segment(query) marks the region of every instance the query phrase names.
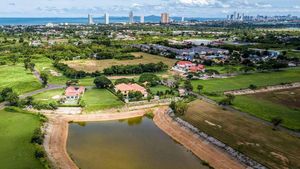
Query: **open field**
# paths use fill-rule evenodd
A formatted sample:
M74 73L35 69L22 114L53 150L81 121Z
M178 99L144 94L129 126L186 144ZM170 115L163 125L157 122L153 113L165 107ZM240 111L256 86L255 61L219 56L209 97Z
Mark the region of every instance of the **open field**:
M182 118L201 130L227 144L245 154L265 165L271 168L279 169L284 168L300 168L300 159L299 155L300 149L300 143L299 139L284 132L278 131L273 131L271 127L248 118L242 115L228 111L223 110L216 106L199 100L190 103L187 113Z
M40 123L38 117L34 115L16 112L9 112L2 110L0 113L0 128L1 132L0 137L0 164L1 168L10 169L23 168L27 168L42 169L43 167L38 160L34 157L34 153L35 149L34 145L30 143L31 138L35 129L39 127Z
M193 86L195 91L197 90L197 86L200 84L204 86L204 92L219 92L221 93L225 91L241 89L247 88L250 86L249 85L253 84L259 87L273 85L277 85L283 83L299 82L300 80L300 71L299 67L294 69L288 69L280 71L265 73L258 73L243 75L239 75L235 77L223 79L200 80L196 80L192 81Z
M275 91L264 93L259 93L251 95L237 96L234 101L233 106L237 109L268 121L272 121L272 118L279 117L283 119L283 126L292 129L296 130L300 130L300 88L296 89L284 90L279 91Z
M99 110L110 108L115 108L123 105L123 102L118 99L117 97L107 90L105 89L89 89L91 90L87 90L87 91L82 98L82 100L86 105L84 108L84 112L88 113L89 112L93 112Z
M54 89L56 90L52 90L41 93L34 96L34 100L40 103L47 104L59 101L60 97L63 95L64 91L64 89Z
M64 63L77 70L82 70L88 72L102 71L106 68L108 68L115 65L131 65L142 64L155 63L162 62L166 64L171 68L176 62L176 60L163 57L140 52L135 52L137 53L131 53L137 57L138 57L142 55L144 57L140 59L126 60L118 60L114 59L98 60L81 60L65 61Z
M0 66L0 90L1 90L6 87L12 87L14 91L18 93L19 94L21 94L36 90L41 88L42 86L39 82L30 71L25 71L25 69L24 67L20 65L11 66L3 65L5 66Z

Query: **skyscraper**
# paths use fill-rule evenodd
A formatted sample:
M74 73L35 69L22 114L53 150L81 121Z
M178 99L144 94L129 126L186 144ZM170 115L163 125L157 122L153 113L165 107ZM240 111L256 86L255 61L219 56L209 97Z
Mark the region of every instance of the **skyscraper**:
M140 23L144 23L144 15L141 15L140 18Z
M135 23L134 22L134 20L133 11L130 11L129 16L129 24Z
M181 20L181 22L184 22L185 21L185 17L182 17Z
M109 18L109 14L107 13L104 14L104 18L105 22L104 20L105 24L109 24L110 23Z
M92 15L90 14L88 14L88 23L89 25L94 24Z
M167 13L162 13L161 16L161 23L164 24L168 24L170 21L169 14Z

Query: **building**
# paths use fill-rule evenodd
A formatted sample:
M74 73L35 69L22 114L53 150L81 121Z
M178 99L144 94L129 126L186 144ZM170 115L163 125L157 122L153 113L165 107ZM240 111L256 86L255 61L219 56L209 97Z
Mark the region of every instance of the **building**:
M141 15L140 18L140 23L144 23L145 22L144 17L144 15Z
M133 11L130 11L129 16L129 24L133 24L134 22L134 18Z
M115 90L116 92L120 92L126 97L128 97L129 92L141 92L145 98L149 95L148 94L147 90L143 87L137 84L128 84L122 83L120 84L119 84L115 86Z
M175 71L182 72L180 73L184 73L193 72L191 73L204 72L205 70L205 66L200 64L198 64L198 65L189 61L180 61L178 62L177 62L175 66L172 69Z
M66 88L65 93L65 98L69 100L76 100L80 98L84 93L85 91L85 87L79 86L81 87L78 87L70 86Z
M162 13L161 16L161 22L162 24L166 24L170 23L170 21L169 14L167 13Z
M89 25L94 24L92 15L90 13L88 16L88 23Z
M109 16L109 15L110 14L106 13L104 15L104 20L105 24L109 24L110 23Z

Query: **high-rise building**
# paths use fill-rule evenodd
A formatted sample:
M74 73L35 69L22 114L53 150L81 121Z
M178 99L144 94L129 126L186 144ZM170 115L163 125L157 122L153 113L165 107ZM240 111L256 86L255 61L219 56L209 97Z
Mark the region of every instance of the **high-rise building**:
M181 20L181 22L184 22L185 21L185 17L182 17Z
M141 15L140 18L140 23L144 23L145 22L144 17L144 15Z
M167 13L162 13L161 16L161 23L164 24L168 24L170 21L169 14Z
M109 16L109 15L110 14L106 13L104 15L104 20L105 24L109 24L110 23Z
M88 24L91 24L89 25L94 24L92 15L90 14L88 14Z
M133 11L130 11L129 16L129 24L135 23L134 22L134 20Z

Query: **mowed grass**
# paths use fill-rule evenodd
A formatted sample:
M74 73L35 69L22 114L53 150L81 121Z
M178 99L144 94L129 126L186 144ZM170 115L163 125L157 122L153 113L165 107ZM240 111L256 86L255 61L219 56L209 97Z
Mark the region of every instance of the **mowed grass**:
M287 168L300 168L300 158L299 154L300 150L300 139L280 131L273 131L271 127L239 114L223 110L217 106L198 100L190 103L188 110L182 118L201 130L202 131L216 138L263 164L270 168L278 169Z
M41 93L33 96L34 97L34 101L45 104L47 104L59 101L59 100L62 95L63 97L64 89L54 89L56 90L52 90Z
M34 130L40 126L39 118L34 115L22 113L14 113L1 110L0 113L0 132L1 130L0 139L0 168L7 169L42 169L43 167L39 161L34 157L35 148L33 144L30 143Z
M157 63L162 62L166 64L171 68L176 62L176 60L163 57L140 52L135 52L137 53L131 53L137 57L138 57L142 55L143 57L144 58L129 60L118 60L114 59L98 60L90 60L92 59L81 60L65 61L64 63L68 64L71 68L73 68L77 70L82 70L88 72L102 71L106 68L108 68L115 65L135 65L140 64Z
M0 90L1 90L6 87L10 87L14 89L13 90L19 94L23 94L29 92L42 88L42 86L40 83L34 76L30 71L25 71L24 67L20 64L21 65L10 66L6 65L2 66L0 66Z
M83 96L81 101L82 101L85 103L84 112L88 113L93 112L100 110L112 108L116 108L122 106L124 103L122 101L109 91L105 89L88 89Z
M294 69L288 69L274 72L264 73L257 73L245 75L239 75L235 77L223 79L200 80L193 80L192 83L193 86L195 91L197 90L197 86L200 84L204 86L204 92L222 92L232 90L243 89L247 88L252 84L257 86L260 87L272 85L277 85L283 83L299 82L300 80L300 71L299 67Z
M233 104L235 108L265 120L270 121L272 120L272 118L278 117L283 119L283 126L287 128L300 131L300 89L292 89L290 90L276 91L265 93L241 96L237 96Z

